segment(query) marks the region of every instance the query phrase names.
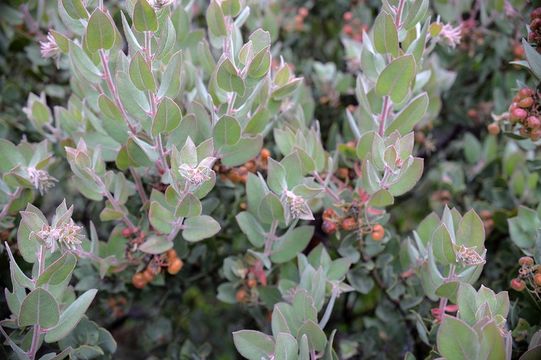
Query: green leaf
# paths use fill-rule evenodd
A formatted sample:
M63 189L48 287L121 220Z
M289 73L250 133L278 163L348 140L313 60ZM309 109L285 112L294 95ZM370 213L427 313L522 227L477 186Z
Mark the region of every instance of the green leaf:
M299 329L297 335L297 339L300 340L304 334L306 335L311 349L315 349L318 353L324 351L327 343L327 339L325 334L321 328L315 322L311 320L307 320Z
M252 245L256 247L260 247L264 245L265 239L265 232L263 228L254 216L248 212L244 211L236 215L236 219L238 224L242 231L248 238Z
M182 235L186 241L193 242L199 241L208 238L212 237L220 231L220 226L218 222L210 216L206 215L199 216L193 217L186 219L183 225L184 229Z
M17 244L19 251L26 262L33 263L36 261L37 255L39 248L39 243L34 239L30 239L30 234L41 230L43 226L47 221L39 209L29 203L25 211L20 212L22 218L17 231Z
M373 194L369 202L370 206L382 208L393 204L394 202L394 198L389 191L385 190L386 189L382 189Z
M474 210L472 209L465 214L459 224L456 236L457 245L463 245L467 247L475 247L477 252L481 254L484 250L485 232L483 222Z
M59 309L55 299L48 291L42 288L37 288L27 295L22 302L18 316L18 326L23 327L37 324L43 328L50 328L55 326L59 320Z
M250 78L259 79L266 75L270 69L271 61L271 54L269 48L265 48L255 55L249 65L247 74Z
M522 44L525 51L526 59L530 67L531 72L533 73L538 80L541 80L541 55L525 40L527 39L522 39Z
M172 230L172 223L175 219L174 214L156 201L152 201L150 205L149 214L149 220L153 227L157 230L162 233L169 234Z
M280 222L284 221L284 209L281 203L279 198L273 193L269 192L262 199L258 210L259 218L265 223L269 224L274 221L278 221Z
M97 289L92 289L85 292L67 307L60 316L58 324L46 333L45 338L45 342L50 343L55 342L62 339L70 333L79 322L86 311L92 302L97 292Z
M154 10L150 4L145 0L138 0L134 7L133 18L133 23L136 30L140 32L146 32L144 31L155 32L158 30L158 24L157 17Z
M377 51L382 54L390 53L392 57L397 57L399 53L398 33L392 16L385 12L381 12L377 17L374 23L373 32L374 42L374 46Z
M459 306L460 316L462 320L469 324L473 326L476 322L476 313L478 309L477 298L477 293L474 288L470 284L466 283L460 283L457 294L457 305Z
M423 172L424 162L422 158L414 158L413 163L402 173L398 182L393 184L389 188L389 192L394 196L399 196L405 193L413 188L417 183L421 177Z
M243 79L239 76L236 68L229 58L224 58L219 64L217 68L217 72L216 77L218 86L225 91L230 92L235 92L241 96L244 96L245 86Z
M269 158L268 161L267 178L267 182L270 189L276 193L280 194L287 189L286 174L286 169L278 162L271 158Z
M275 263L283 263L297 257L298 254L304 250L312 238L314 231L314 226L301 226L287 232L276 240L273 245L271 255L271 260Z
M263 137L259 134L254 137L242 137L235 145L229 146L224 146L221 151L222 155L222 163L226 166L236 166L241 165L253 158L260 152L263 142Z
M175 217L192 217L201 215L202 208L201 201L197 197L190 193L187 193L180 201L177 206L175 212Z
M414 58L412 55L404 55L392 61L382 72L378 77L375 89L377 96L389 96L394 103L401 103L405 99L409 92L413 81L415 77L415 72L416 66Z
M443 321L438 330L437 337L437 344L438 352L445 358L449 360L469 360L478 358L480 341L476 332L462 320L449 316L444 316Z
M271 97L275 100L281 100L289 96L295 92L304 80L303 78L294 78L284 85L279 87L272 92Z
M88 16L87 10L86 10L82 0L61 0L62 5L66 12L71 18L76 20L81 19L86 19Z
M429 102L429 98L427 93L422 93L410 101L408 105L398 113L394 120L390 123L385 132L386 135L389 135L396 130L402 135L406 134L413 130L414 126L422 119L426 112L428 108Z
M224 15L235 17L240 13L241 9L241 1L239 0L222 0L221 5Z
M500 329L496 324L494 319L483 326L481 330L481 339L480 354L481 358L485 359L496 360L504 360L508 359L506 347L506 342L504 338L501 334Z
M101 49L108 50L112 48L114 44L116 35L116 30L111 18L104 12L100 8L96 8L89 19L86 31L86 43L90 52L95 52Z
M429 6L429 0L414 0L412 4L409 6L407 14L402 27L406 30L410 30L412 28L418 23L424 20L425 16L426 17Z
M297 340L291 334L281 332L276 337L276 343L274 351L274 360L292 360L297 358L298 354L298 347Z
M458 281L450 281L443 284L436 289L435 294L440 297L446 298L455 303L457 302L457 295L459 288L460 284L465 284ZM462 311L461 313L461 319L462 317Z
M46 268L42 274L37 278L36 286L41 286L45 284L53 285L58 285L62 283L68 279L71 275L76 266L77 260L76 256L68 252L66 252L58 259Z
M206 17L207 23L209 30L214 36L219 37L227 35L224 13L221 7L216 0L211 0L206 12Z
M432 241L431 243L433 252L435 257L438 262L444 265L454 264L456 261L456 257L455 252L453 248L453 243L447 227L442 223L434 232L432 236Z
M167 96L173 99L177 96L180 90L181 86L181 74L183 59L183 54L180 50L171 56L161 80L160 86L157 94L159 98Z
M179 107L172 99L168 97L164 97L158 106L152 125L152 132L153 136L158 136L158 134L169 134L178 127L182 119L182 115L181 111Z
M234 118L227 115L223 115L217 122L214 126L213 131L213 135L216 148L220 148L225 145L233 145L239 142L241 134L241 127L238 121Z
M241 330L233 333L233 338L236 349L244 358L251 360L258 360L270 358L274 352L274 342L272 337L257 331L249 330Z
M118 142L122 144L126 143L128 136L129 129L125 121L121 112L113 101L108 97L104 94L101 94L98 99L98 105L101 112L106 118L102 123L104 128L111 137Z
M151 71L150 66L146 61L142 53L138 52L132 59L130 63L129 70L129 74L132 81L136 88L142 91L155 91L156 85L153 75Z
M167 239L165 236L151 235L144 243L140 245L138 249L143 252L150 254L155 254L153 255L161 254L165 252L173 247L173 242Z

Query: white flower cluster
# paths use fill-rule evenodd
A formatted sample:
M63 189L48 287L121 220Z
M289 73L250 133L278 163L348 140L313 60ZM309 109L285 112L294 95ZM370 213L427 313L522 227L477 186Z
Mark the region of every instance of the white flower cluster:
M68 222L58 227L52 227L48 224L44 224L41 230L33 233L44 245L49 251L54 252L59 245L71 250L76 250L80 248L84 236L82 233L82 227L75 224L71 218Z
M285 207L286 211L286 223L294 219L313 220L314 218L311 210L307 202L303 197L299 196L292 192L286 189L282 195L281 199L282 203Z
M460 245L456 252L456 261L460 263L465 266L474 266L483 264L486 262L485 257L486 250L481 256L475 249L475 247L465 247L464 245Z
M55 183L59 181L50 175L47 171L35 169L34 167L28 167L27 170L30 180L33 185L40 193L42 195L47 192L50 188L54 187Z
M49 32L45 41L40 41L40 46L41 54L43 58L50 58L58 56L60 54L60 50L56 40L53 35Z

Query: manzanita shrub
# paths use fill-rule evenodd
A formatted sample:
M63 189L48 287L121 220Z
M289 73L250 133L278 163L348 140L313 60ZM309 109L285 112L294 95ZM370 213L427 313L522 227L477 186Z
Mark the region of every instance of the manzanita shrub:
M537 140L541 139L540 95L534 82L541 80L541 11L519 1L468 1L388 0L378 4L306 3L299 7L292 1L213 0L209 1L129 0L122 2L61 0L0 7L39 39L42 66L56 65L60 83L52 88L33 87L22 110L29 124L7 127L5 138L0 140L0 236L7 259L4 320L0 321L6 356L21 359L164 358L189 359L351 359L355 358L530 359L541 357L540 313L541 303L541 213ZM490 68L512 66L503 81L484 72L482 64L468 65L487 35L513 49L513 59L504 58L498 46ZM479 83L491 81L499 87L487 96L496 103L508 96L509 103L466 109L460 101L487 101L484 94L449 96L455 87L463 88L470 71L480 72ZM479 130L464 133L447 128L458 111L461 117L492 119L482 140ZM518 12L527 10L532 16L522 43L517 42L524 28ZM339 16L322 25L334 10ZM530 82L521 67L535 75ZM35 40L26 53L37 52ZM507 137L498 139L502 127Z

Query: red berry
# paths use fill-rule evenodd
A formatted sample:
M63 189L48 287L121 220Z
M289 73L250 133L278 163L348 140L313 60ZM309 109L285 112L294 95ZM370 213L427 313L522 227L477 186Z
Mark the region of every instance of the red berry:
M132 230L129 228L124 228L122 231L122 236L126 238L130 236L132 234Z
M530 88L525 87L525 88L520 89L518 93L519 97L522 99L524 98L533 96L533 90Z
M350 231L354 230L357 226L357 224L356 220L352 217L348 217L343 220L341 224L342 228L346 231Z
M518 109L514 109L511 113L510 120L513 122L520 121L525 120L528 114L524 109L522 109L516 108Z
M540 18L536 18L533 20L532 21L530 25L530 29L533 31L536 31L540 29L541 27L541 20Z
M330 235L336 232L337 228L337 227L336 223L326 220L324 220L322 226L322 231L327 234Z
M517 291L523 291L526 287L526 285L524 281L520 279L516 278L513 278L511 282L511 288Z
M307 8L303 7L301 7L298 12L300 16L304 17L308 16L309 12Z
M348 22L352 20L353 16L353 15L350 11L343 13L343 17L344 21Z
M541 122L539 118L536 116L529 116L527 119L527 123L528 127L532 129L536 129L540 127L541 126Z
M530 16L531 19L533 20L533 19L541 17L541 8L537 8L533 10Z

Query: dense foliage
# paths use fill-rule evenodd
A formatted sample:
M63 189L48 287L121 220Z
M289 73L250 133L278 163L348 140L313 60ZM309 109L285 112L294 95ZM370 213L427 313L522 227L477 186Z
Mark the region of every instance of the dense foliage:
M541 7L524 0L392 0L380 1L217 0L9 0L0 4L0 258L2 359L107 359L111 358L224 359L523 359L541 359L541 155L538 149L541 135Z

